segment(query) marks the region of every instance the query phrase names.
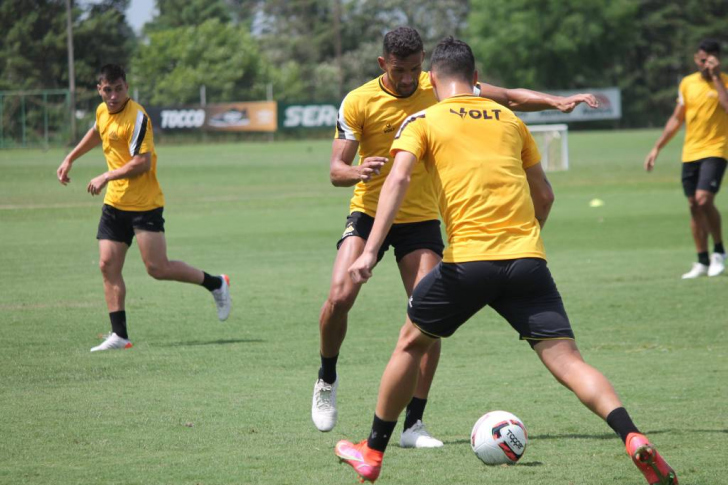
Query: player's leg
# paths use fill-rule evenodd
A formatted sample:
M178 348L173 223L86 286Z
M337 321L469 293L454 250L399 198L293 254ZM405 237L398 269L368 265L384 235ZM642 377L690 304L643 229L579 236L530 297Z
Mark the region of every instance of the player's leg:
M621 437L633 459L638 448L649 443L635 426L608 379L599 371L585 362L576 345L570 323L561 298L545 261L540 259L525 258L512 261L508 270L509 277L503 287L503 293L490 304L501 315L530 343L543 363L558 381L573 392L586 407L606 421L611 428ZM672 471L650 444L649 461L657 467L666 478ZM634 462L650 481L650 473L656 473L651 467L642 463L641 458ZM632 442L642 444L633 450ZM654 483L673 483L669 482L649 482Z
M400 443L401 447L431 448L444 446L442 441L432 437L423 424L423 417L429 393L439 361L441 350L441 342L438 338L429 348L420 361L417 383L412 399L407 406ZM407 296L411 296L413 290L417 283L433 269L441 260L441 255L430 249L418 249L402 257L398 264Z
M149 275L158 280L177 281L199 285L210 291L215 301L219 320L224 321L228 317L230 310L229 281L227 275L212 276L182 261L169 260L167 254L166 239L163 231L154 231L135 228L135 233L143 262Z
M349 275L348 270L351 265L362 253L366 242L362 237L350 235L340 242L333 269L328 297L322 306L319 319L321 365L315 385L312 401L312 419L318 430L325 432L330 431L335 426L338 415L336 404L336 395L338 384L336 366L340 350L346 335L348 324L348 313L353 306L361 287L361 284L355 284Z
M105 298L111 324L111 332L101 344L92 348L92 352L116 349L130 348L132 345L128 337L126 322L125 300L126 290L122 272L127 251L133 239L133 230L124 212L104 204L98 227L97 238L99 242L99 267L102 274Z
M586 407L606 421L609 426L622 438L628 453L650 484L678 484L677 477L675 473L644 435L635 426L608 379L599 371L585 362L573 340L547 340L535 344L534 349L544 364L558 381L573 392Z
M111 323L112 332L101 344L91 349L92 352L115 349L131 348L132 344L129 339L127 330L125 304L126 289L122 274L125 258L129 247L127 243L105 239L99 239L99 267L103 277L104 293Z
M720 188L723 177L728 163L725 159L713 157L703 160L700 167L700 174L695 197L697 205L703 211L708 231L713 239L714 246L708 271L708 276L717 276L725 272L725 251L722 239L721 215L715 204L715 197Z
M496 275L483 265L475 263L440 264L423 278L413 292L408 309L407 321L401 330L397 345L384 372L380 386L376 411L369 438L357 444L344 440L337 442L335 453L342 461L352 466L363 480L374 481L379 476L383 456L399 416L415 392L422 358L437 339L451 335L466 321L489 301L497 290L498 284Z
M708 244L708 223L705 214L697 202L696 195L700 174L700 168L702 161L682 163L682 183L684 192L688 202L690 213L690 227L696 249L698 261L694 263L690 271L682 275L682 279L692 279L707 275L709 267Z

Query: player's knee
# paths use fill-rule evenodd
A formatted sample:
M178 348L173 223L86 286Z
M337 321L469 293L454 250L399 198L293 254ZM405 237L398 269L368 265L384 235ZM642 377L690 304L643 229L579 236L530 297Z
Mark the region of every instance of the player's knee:
M695 204L699 210L703 210L710 207L713 203L713 199L712 194L708 193L698 193L695 198Z
M343 290L332 290L327 300L327 304L334 313L347 313L353 307L355 300L355 295L351 292L341 289Z
M99 268L104 276L109 276L115 274L117 270L117 266L112 260L108 259L99 259Z
M167 274L166 266L155 262L156 263L146 263L146 268L148 275L155 279L160 280L167 279Z

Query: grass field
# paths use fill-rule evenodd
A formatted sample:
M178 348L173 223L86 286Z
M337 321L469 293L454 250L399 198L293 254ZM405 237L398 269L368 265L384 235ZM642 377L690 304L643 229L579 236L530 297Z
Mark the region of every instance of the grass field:
M328 435L317 432L310 420L310 398L318 366L318 311L327 293L336 240L342 232L351 190L333 188L328 181L329 141L159 147L159 177L166 195L168 254L214 273L227 272L232 277L233 313L225 325L217 322L211 297L200 287L151 280L132 246L125 269L131 350L90 354L89 350L108 329L95 236L102 201L85 193L86 182L104 169L100 150L77 161L68 188L59 185L54 176L64 151L0 151L0 484L355 484L354 471L337 463L331 450L338 439L363 439L370 427L379 380L404 318L405 297L391 253L385 257L351 313L349 333L340 358L339 425ZM695 257L688 227L688 213L679 183L679 139L662 153L655 174L645 174L641 164L658 131L571 133L571 171L551 174L557 200L544 234L551 269L560 288L585 358L611 378L638 426L649 435L679 473L681 485L728 484L725 444L728 437L728 318L726 314L728 276L680 281ZM611 430L550 377L527 346L495 313L486 309L446 342L426 414L429 430L447 444L440 450L402 450L397 445L400 426L388 453L380 484L642 484L643 480ZM523 461L515 467L485 467L472 455L468 439L471 426L482 413L501 408L517 414L529 428L530 444ZM727 216L728 197L721 193L718 204ZM594 197L605 201L603 208L588 207Z

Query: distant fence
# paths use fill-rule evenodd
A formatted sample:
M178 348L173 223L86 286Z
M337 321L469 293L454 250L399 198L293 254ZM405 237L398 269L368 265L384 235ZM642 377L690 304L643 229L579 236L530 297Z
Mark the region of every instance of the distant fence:
M27 91L0 91L0 148L29 147L44 147L61 144L69 140L70 95L68 90L29 90Z

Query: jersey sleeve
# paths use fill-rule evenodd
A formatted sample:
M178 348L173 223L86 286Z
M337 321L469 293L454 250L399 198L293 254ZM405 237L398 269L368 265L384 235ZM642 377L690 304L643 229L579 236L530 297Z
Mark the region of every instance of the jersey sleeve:
M365 115L362 107L355 96L347 95L342 102L337 115L336 129L335 138L356 141L360 141L363 130L364 120Z
M403 123L395 136L393 144L390 150L390 155L395 156L398 151L407 151L413 154L418 160L422 159L425 153L427 144L427 136L425 111L422 111L408 117Z
M685 106L685 87L686 89L685 83L686 85L684 78L679 85L677 103L682 106Z
M129 143L129 147L130 155L133 157L137 155L152 152L154 148L153 141L153 134L151 124L149 118L145 112L139 109L135 118L134 126Z
M537 164L541 161L541 156L534 138L524 123L519 119L518 121L523 141L523 144L521 152L521 156L523 168L526 169Z

